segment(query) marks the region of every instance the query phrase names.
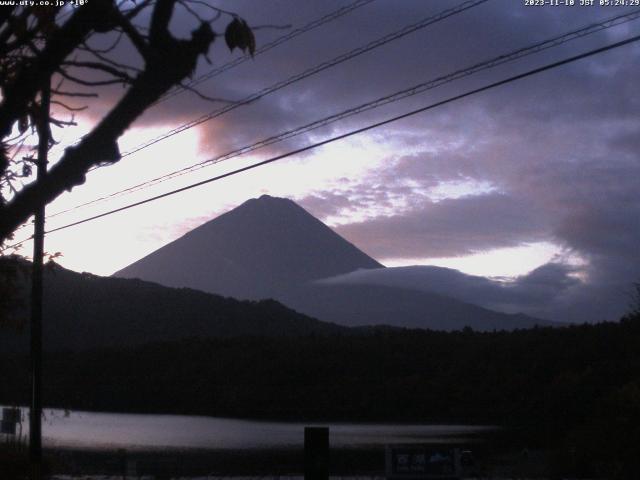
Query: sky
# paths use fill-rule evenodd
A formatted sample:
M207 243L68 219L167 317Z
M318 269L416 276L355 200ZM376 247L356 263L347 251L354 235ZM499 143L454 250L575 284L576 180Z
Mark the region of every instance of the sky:
M640 44L635 43L487 91L245 173L47 236L46 251L63 253L59 263L73 269L107 276L250 198L265 194L293 199L368 254L392 269L333 281L366 281L440 290L462 299L505 311L520 311L560 321L585 322L617 319L628 309L633 282L640 281L640 97L638 89ZM85 184L58 198L46 210L53 214L299 126L567 32L633 10L629 7L613 6L530 6L519 0L490 0L293 84L90 173ZM150 108L119 141L123 153L190 120L219 109L406 26L461 4L462 0L376 0L198 85L200 92L222 100L214 104L186 91ZM299 148L640 33L640 20L634 20L453 82L153 186L49 218L46 225L51 229ZM211 3L240 15L255 29L257 48L351 2L347 1L237 0ZM54 133L60 142L53 157L99 120L122 93L122 89L103 90L76 119L79 126ZM211 65L202 60L195 77L244 55L237 50L230 52L220 35L210 50ZM196 26L186 11L177 9L171 28L183 36ZM118 57L134 63L139 60L130 47L121 46ZM229 16L213 24L216 32L223 32Z

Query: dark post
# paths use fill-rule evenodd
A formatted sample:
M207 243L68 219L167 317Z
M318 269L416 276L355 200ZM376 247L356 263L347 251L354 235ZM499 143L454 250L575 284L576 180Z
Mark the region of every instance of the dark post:
M121 472L122 476L122 480L127 480L127 453L125 449L118 449L118 454L120 461Z
M30 410L30 423L29 450L31 463L33 470L33 475L36 480L41 479L42 461L42 438L41 423L42 401L42 305L44 238L44 224L45 208L43 204L36 209L34 219L34 244L32 273L30 367L32 392ZM36 126L39 138L37 166L37 181L41 180L46 174L48 158L49 135L50 84L48 80L41 93L40 113Z
M304 476L305 480L328 480L329 476L329 427L305 427L304 434Z

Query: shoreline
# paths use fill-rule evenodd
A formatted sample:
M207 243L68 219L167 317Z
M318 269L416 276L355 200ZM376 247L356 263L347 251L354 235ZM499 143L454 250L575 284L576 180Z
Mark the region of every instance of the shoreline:
M302 444L293 447L245 448L159 448L127 450L115 448L110 449L72 448L45 446L44 451L46 471L53 478L69 480L80 478L100 478L104 480L114 478L138 478L142 477L196 479L232 477L302 477L304 472L304 449ZM487 436L448 444L464 450L471 450L474 460L470 472L472 477L486 477L491 475L503 478L518 477L547 478L553 470L553 451L548 449L523 449L519 442L503 438L498 432L497 436ZM329 449L329 472L331 477L385 477L385 445L334 446ZM19 449L26 455L26 445ZM434 443L435 447L444 443Z
M499 430L507 427L476 419L472 421L467 418L459 417L448 418L419 416L394 418L375 416L363 416L352 419L337 415L333 415L306 417L295 414L287 415L248 415L244 416L207 414L202 412L166 411L143 410L120 408L77 408L53 404L42 407L43 413L69 411L70 415L79 414L109 414L144 417L148 416L163 417L181 417L228 420L242 422L267 423L278 423L296 425L322 425L329 424L337 426L346 425L365 426L369 425L382 426L408 426L461 427L482 430ZM0 407L19 408L28 419L29 405L21 403L17 404L6 401L0 401Z
M240 449L179 449L125 450L121 449L101 450L58 448L46 448L44 453L51 467L51 473L61 475L121 475L124 470L136 475L160 475L193 477L210 475L215 476L250 476L255 475L298 476L304 473L304 451L301 445L299 448ZM355 447L353 448L332 448L330 452L331 471L332 475L348 476L354 475L384 476L384 447Z
M51 475L69 479L90 477L122 479L124 472L127 478L149 477L162 478L180 478L265 477L291 477L302 478L304 474L304 451L302 445L298 448L276 449L218 449L214 450L196 449L129 451L117 450L100 452L78 449L45 449L45 457L50 467ZM548 478L552 470L552 452L544 450L521 451L513 448L503 449L495 445L485 444L458 444L459 448L472 450L476 461L472 469L472 477L523 478ZM362 447L344 448L331 448L329 456L329 473L331 477L356 477L385 478L385 447L380 446L373 448Z

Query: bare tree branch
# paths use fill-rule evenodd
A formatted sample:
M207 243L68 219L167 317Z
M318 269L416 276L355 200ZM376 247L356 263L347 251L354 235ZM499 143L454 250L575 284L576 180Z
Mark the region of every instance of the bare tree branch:
M180 87L195 94L200 98L207 101L214 102L227 103L231 104L232 103L236 103L232 100L224 99L208 96L204 94L196 89L181 81Z
M53 32L41 54L25 65L16 75L14 81L4 86L3 100L0 106L0 138L4 138L10 131L14 122L23 114L28 104L35 96L41 87L43 78L49 78L69 54L80 45L91 31L101 28L114 7L112 2L108 0L93 0L81 8L76 9L70 19L60 28Z
M133 81L133 78L124 71L118 69L113 67L113 66L98 62L78 61L66 61L61 64L63 65L67 65L79 68L85 68L95 70L99 70L107 73L115 77L120 79L125 82L130 83Z
M93 52L96 52L102 54L107 54L113 51L119 44L123 37L124 33L123 31L118 31L117 36L113 43L107 47L103 49L99 49L88 45L88 42L83 42L82 45ZM81 49L83 46L78 47Z
M75 146L67 148L62 157L42 180L25 186L9 203L0 206L0 239L6 239L15 228L28 219L38 205L49 203L64 191L84 183L87 171L94 166L118 161L120 157L117 140L138 116L162 95L193 72L197 64L198 56L206 54L215 36L208 24L203 23L193 32L190 40L181 40L173 38L167 29L174 0L160 0L156 8L165 7L155 17L154 26L155 32L150 38L149 49L152 53L146 61L144 70L135 79L125 94L100 123ZM84 39L76 36L78 46Z
M51 123L59 127L72 126L76 126L77 124L74 120L68 121L63 121L52 117L49 119L50 123Z
M51 103L52 104L58 105L69 111L75 112L79 111L83 111L87 109L88 108L87 104L81 107L72 107L58 100L52 100Z
M146 0L138 4L133 8L129 10L123 11L124 16L128 19L132 19L135 17L142 11L146 8L153 4L155 0Z
M77 77L60 68L56 72L72 82L82 85L87 86L102 86L118 84L125 83L130 83L126 81L121 79L102 80L98 81L89 80L85 80Z
M117 22L127 36L131 41L139 53L145 60L149 58L150 52L148 44L146 40L131 23L129 18L124 15L120 12L116 12Z
M58 96L76 97L93 98L97 98L100 96L96 93L91 93L73 92L61 91L56 89L52 89L52 93Z
M128 10L121 8L126 4L115 0L92 0L71 13L64 23L55 20L55 14L27 13L28 7L8 10L9 16L0 14L0 37L11 43L7 52L5 44L0 43L0 86L2 90L0 105L0 188L13 192L9 200L3 198L0 189L0 245L42 205L49 203L62 193L84 183L86 174L96 167L116 162L121 158L117 141L139 116L172 88L180 85L193 73L200 57L205 58L215 37L209 23L224 13L233 17L233 22L245 22L234 14L197 0L143 0ZM87 106L70 104L60 98L97 98L100 86L123 83L123 94L111 109L92 130L63 152L60 158L44 177L23 185L27 181L32 179L30 157L16 158L19 152L24 152L26 135L38 122L45 122L50 132L52 126L65 127L76 124L72 114L70 120L39 117L39 95L44 84L54 79L52 103L71 112L85 110ZM169 30L176 3L180 3L199 23L189 39L176 39ZM140 66L127 65L118 59L116 53L123 40L131 44L141 58ZM112 33L116 39L107 36L107 47L96 48L89 44L95 33ZM147 8L151 9L149 28L135 25L134 20ZM205 95L189 86L181 85L206 101L228 101ZM203 21L202 8L193 9L190 5L199 5L215 13L215 18ZM26 29L12 21L18 17L23 18ZM71 82L82 87L62 87L66 82ZM8 135L14 135L13 144L7 144ZM17 124L20 135L11 133Z
M158 0L151 19L149 37L150 42L158 46L162 45L169 40L170 36L168 29L169 23L172 16L176 0Z
M101 53L93 50L89 46L79 47L84 51L85 51L100 60L100 61L119 69L128 70L135 72L141 72L143 69L129 65L124 64L120 62L117 62Z

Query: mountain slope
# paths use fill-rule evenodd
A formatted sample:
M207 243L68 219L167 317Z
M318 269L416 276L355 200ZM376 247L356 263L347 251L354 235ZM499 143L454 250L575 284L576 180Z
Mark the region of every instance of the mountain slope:
M499 313L438 294L397 287L368 285L328 285L320 280L361 269L379 269L383 266L359 250L290 200L264 196L250 200L233 210L196 228L187 234L114 274L121 277L144 279L170 286L187 287L247 299L274 298L299 311L324 321L353 326L384 324L403 327L449 330L470 326L478 330L511 329L552 324L528 316Z
M553 326L557 324L521 314L508 314L494 311L434 293L402 288L372 285L348 285L314 284L292 289L278 299L289 307L318 319L352 327L370 325L385 325L407 328L424 328L449 331L462 329L467 326L479 331L508 330L531 328L536 325L541 326Z
M292 201L265 195L257 199L250 200L231 211L198 227L140 260L115 273L115 277L148 279L168 286L192 288L240 298L254 299L276 297L293 285L353 271L358 269L379 268L383 266L356 248Z
M321 322L293 311L273 300L255 301L242 301L189 289L177 289L139 280L112 278L81 274L58 267L46 274L44 288L44 343L47 350L71 349L75 350L99 347L137 345L150 342L182 339L191 337L208 338L246 335L269 336L288 336L337 333L345 331L344 327ZM0 336L0 351L25 350L28 340L26 332L19 335L4 330Z

